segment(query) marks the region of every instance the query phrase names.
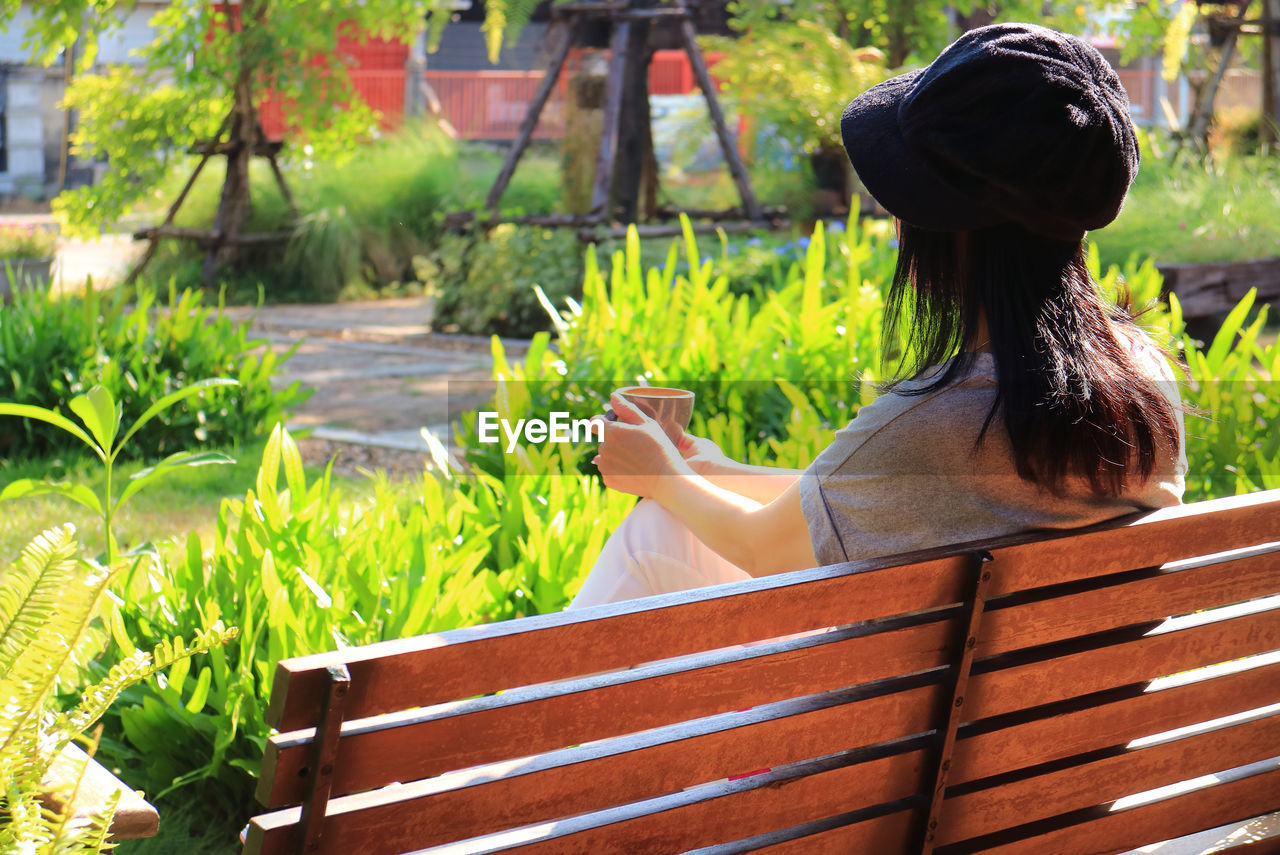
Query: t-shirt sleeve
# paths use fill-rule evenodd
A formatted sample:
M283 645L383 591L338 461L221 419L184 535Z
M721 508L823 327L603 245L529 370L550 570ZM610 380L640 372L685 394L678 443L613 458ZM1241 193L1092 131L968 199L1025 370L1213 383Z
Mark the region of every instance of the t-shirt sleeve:
M903 499L915 495L914 502L927 504L940 499L937 491L940 457L951 457L971 448L977 436L943 436L945 423L936 418L938 411L965 404L953 388L922 395L885 394L862 408L848 426L838 432L832 444L821 453L800 479L800 497L815 556L823 564L838 563L867 555L868 549L882 555L895 551L895 531L918 531L919 519L902 519ZM964 418L957 423L971 425L973 418ZM954 460L942 467L953 471Z

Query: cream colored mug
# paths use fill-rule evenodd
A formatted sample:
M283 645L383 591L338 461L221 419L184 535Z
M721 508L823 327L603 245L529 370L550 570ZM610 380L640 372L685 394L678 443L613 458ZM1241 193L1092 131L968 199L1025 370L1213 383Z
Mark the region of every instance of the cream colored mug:
M688 390L670 387L632 386L618 389L613 393L625 399L659 423L674 445L678 445L691 419L695 398L694 392ZM611 411L605 415L611 420L617 418Z

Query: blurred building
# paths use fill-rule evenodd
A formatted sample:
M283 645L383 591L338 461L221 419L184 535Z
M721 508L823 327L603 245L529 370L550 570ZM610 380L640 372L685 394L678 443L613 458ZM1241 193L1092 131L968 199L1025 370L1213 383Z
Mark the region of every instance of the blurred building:
M6 29L0 30L0 197L46 198L58 191L60 182L70 186L92 182L95 164L77 162L69 156L62 171L73 119L60 106L65 86L66 50L59 62L47 68L30 62L22 43L31 21L31 2L23 2L13 20L0 23ZM129 52L150 42L154 34L147 22L157 9L168 4L163 0L138 0L123 26L102 37L97 63L105 65L136 62Z

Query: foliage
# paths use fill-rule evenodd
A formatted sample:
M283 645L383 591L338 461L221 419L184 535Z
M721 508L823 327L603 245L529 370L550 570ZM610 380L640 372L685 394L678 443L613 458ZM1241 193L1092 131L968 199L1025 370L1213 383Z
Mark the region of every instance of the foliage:
M20 291L0 315L0 400L52 410L66 409L74 398L98 384L125 407L123 418L132 423L142 415L149 401L158 401L188 385L194 378L231 377L238 385L210 391L200 402L191 400L160 413L135 434L123 454L153 459L202 447L228 447L262 433L266 425L279 420L285 410L306 398L297 384L275 391L270 380L282 359L261 343L247 339L247 327L204 305L199 294L170 292L168 310L157 310L153 293L143 292L131 308L122 294L106 294L89 289L82 295L64 298L33 290ZM70 436L37 420L27 419L0 427L0 457L14 459L48 455L80 448Z
M884 52L889 68L929 63L957 34L955 19L988 12L989 7L971 0L959 2L928 2L896 3L891 0L793 0L785 5L768 0L737 0L730 4L735 27L746 32L767 28L779 22L809 22L856 47L874 47ZM1038 20L1045 6L1020 0L1007 0L989 10L1003 20ZM803 52L792 58L793 68L802 65ZM1077 7L1075 14L1083 16L1084 9Z
M438 329L526 337L551 325L533 289L539 285L546 299L561 307L566 297L577 296L580 270L580 245L572 232L502 224L487 232L443 236L433 254L419 261L417 277L437 294L433 323Z
M1267 321L1267 307L1252 312L1257 291L1253 290L1234 308L1207 349L1187 347L1186 354L1190 377L1187 397L1199 413L1188 420L1188 498L1204 498L1280 487L1280 434L1274 428L1280 421L1280 343L1274 339L1264 346L1259 337Z
M709 37L703 40L706 49L724 54L716 65L716 77L723 81L732 106L759 123L775 128L784 138L804 146L809 151L828 149L841 151L839 119L850 99L889 76L882 52L874 48L853 48L848 42L811 20L778 23L748 31L737 38ZM770 92L770 97L757 97L762 92Z
M14 259L45 258L53 256L56 249L58 237L56 232L36 225L13 224L0 226L0 259Z
M107 158L114 167L95 185L70 191L57 198L56 209L72 232L83 234L111 224L164 174L170 156L212 136L232 106L237 86L245 86L257 104L266 98L285 105L290 139L305 144L317 157L333 157L349 151L356 140L369 137L378 119L353 87L346 58L336 50L340 35L348 29L408 44L421 31L426 14L433 47L452 13L452 0L369 0L355 4L333 0L248 0L238 4L177 0L158 9L149 21L157 37L134 53L139 64L94 71L100 41L124 25L136 4L119 0L60 0L54 3L26 4L33 15L22 42L38 62L53 64L67 45L77 44L78 69L66 101L80 113L73 144L78 155ZM20 0L0 0L0 21L12 20Z
M580 584L604 541L632 505L632 498L606 491L596 479L570 472L555 450L533 452L527 468L500 478L451 472L438 448L439 473L427 473L409 497L378 480L369 499L347 504L327 473L308 484L292 437L278 427L266 446L257 482L241 500L224 502L209 550L193 535L181 553L135 577L122 595L123 622L130 634L144 638L220 618L234 621L242 631L237 644L214 652L196 673L177 672L166 682L138 687L116 708L104 749L132 781L160 794L177 788L234 813L244 808L269 730L264 718L276 661L280 658L559 609Z
M793 465L807 465L806 454L823 448L835 428L844 425L883 377L879 368L881 291L892 272L892 256L875 249L871 235L854 224L828 251L824 226L820 224L803 250L803 261L787 265L781 281L757 298L735 293L714 258L701 256L686 218L684 241L672 243L663 265L643 269L640 242L632 230L624 248L616 253L607 276L601 273L592 249L587 253L582 302L554 314L559 352L553 352L538 338L522 364L509 364L499 347L495 353L495 373L500 385L496 408L510 418L562 410L580 419L602 411L613 387L638 384L685 386L699 394L691 432L714 438L731 455L757 464L785 457ZM499 446L478 444L472 423L465 426L464 445L470 462L490 472L502 472L510 463Z
M236 634L217 624L195 634L190 645L179 639L162 641L150 653L131 647L99 680L78 690L80 700L68 708L59 707L55 691L58 681L74 674L74 683L81 683L87 654L94 646L88 629L114 571L79 557L71 526L50 529L32 541L13 565L0 578L0 850L29 853L101 852L111 848L106 838L116 803L111 801L99 816L72 817L69 809L51 810L43 803L45 775L63 749L94 725L123 690L195 655L220 646ZM64 806L72 801L64 792Z
M204 380L178 390L156 401L121 435L123 408L104 387L96 386L70 400L70 409L84 425L83 429L58 411L31 405L0 403L0 416L12 416L48 424L81 442L103 463L105 481L101 496L82 484L66 484L47 479L19 479L9 482L0 493L0 501L46 494L56 494L83 506L102 517L106 541L107 566L113 566L118 554L111 520L137 492L156 482L167 478L180 469L205 465L232 463L232 459L219 452L198 453L178 451L152 466L134 473L118 495L114 492L113 477L116 461L130 441L147 423L175 405L208 389L237 385L237 381L217 378Z
M284 171L303 218L282 253L279 245L245 248L234 268L219 272L229 301L253 302L261 292L268 301L322 301L419 290L423 286L413 259L428 256L442 239L445 211L479 207L501 161L491 153L460 150L457 144L432 128L409 126L390 136L361 145L347 161L309 160L287 166ZM506 213L557 209L556 175L536 160L517 173L503 200ZM276 187L267 163L254 163L250 173L256 205L248 229L267 232L285 229L292 223L292 214ZM174 278L180 287L201 287L203 254L195 245L169 241L161 246L147 276L162 282ZM196 227L211 220L218 203L218 178L201 176L178 216L178 226ZM158 217L161 202L175 196L191 165L183 162L138 212Z
M1209 152L1219 160L1228 158L1262 154L1261 145L1262 116L1258 109L1244 106L1237 106L1215 110L1209 133Z

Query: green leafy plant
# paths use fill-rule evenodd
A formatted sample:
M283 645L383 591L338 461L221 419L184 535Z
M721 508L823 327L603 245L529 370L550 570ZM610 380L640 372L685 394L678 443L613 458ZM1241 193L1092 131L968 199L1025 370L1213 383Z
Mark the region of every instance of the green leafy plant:
M269 731L262 699L269 695L277 659L562 608L583 580L610 530L620 524L634 498L605 490L597 479L577 473L556 449L533 450L527 468L498 477L450 471L439 448L440 467L412 487L398 489L379 479L367 497L348 502L326 472L309 481L289 432L277 427L266 446L256 483L242 498L224 502L211 545L191 535L184 547L135 575L121 595L122 633L144 639L215 619L229 620L242 630L237 642L213 653L200 672L135 687L112 712L102 750L136 782L161 795L177 790L235 817L247 803Z
M562 306L566 297L576 296L581 267L580 246L575 237L567 232L505 224L496 227L486 234L445 235L430 258L430 273L423 272L423 278L437 296L433 322L436 327L470 333L487 333L523 337L551 326L533 287L539 286L545 299Z
M857 48L815 20L778 21L745 32L739 38L707 37L702 41L707 49L723 55L714 68L717 77L725 82L734 106L757 122L775 129L784 138L803 146L807 152L832 151L843 153L838 120L850 98L889 76L883 52L874 48ZM747 93L770 92L771 98L751 97Z
M538 337L521 363L511 363L498 343L493 347L498 391L493 408L509 419L562 410L582 419L604 410L610 390L627 384L674 385L692 388L699 395L691 431L721 441L726 452L757 463L773 459L771 444L795 435L805 447L818 446L874 395L874 384L883 378L880 367L881 290L892 273L892 254L870 231L853 224L828 245L826 228L820 223L810 237L790 248L777 287L762 288L760 295L734 293L728 277L717 272L717 258L702 255L686 219L684 240L671 243L664 263L645 268L639 239L633 231L604 274L590 248L586 260L582 300L561 311L545 300L558 336L556 350L549 348L549 337ZM510 459L499 446L478 443L473 420L464 420L462 444L471 462L488 472L503 473ZM795 420L796 404L777 380L789 381L811 404L812 413L801 422Z
M80 700L68 709L59 706L54 686L69 673L83 678L83 660L91 646L87 631L115 571L79 557L71 526L50 529L31 542L14 565L0 575L0 851L39 853L101 852L111 847L107 839L116 801L109 802L100 814L84 817L72 816L72 800L63 792L59 810L49 810L45 801L49 794L45 781L51 766L67 746L99 720L122 690L198 653L208 652L236 635L218 623L196 633L189 644L179 639L164 641L149 652L132 649L99 680L80 689Z
M105 473L105 482L101 496L83 485L32 479L17 479L6 485L0 493L0 501L51 493L62 496L87 508L103 518L106 541L106 564L114 565L118 552L111 520L134 494L148 485L187 467L234 462L230 457L220 452L175 452L153 466L134 473L117 494L112 477L117 460L130 441L148 422L171 407L208 389L238 385L236 380L216 378L197 382L170 394L153 403L122 435L120 431L123 408L103 386L97 386L71 400L70 409L82 422L83 428L58 411L32 405L0 403L0 416L14 416L46 423L77 439L102 461Z
M150 402L167 397L200 377L231 377L238 382L208 389L203 397L179 402L145 422L121 453L127 457L157 459L181 450L231 446L262 435L308 394L297 384L275 389L271 381L279 365L292 353L276 354L263 342L249 339L247 326L224 315L221 306L206 307L199 292L170 292L168 309L157 310L154 292L142 292L131 306L120 293L106 294L91 290L73 298L21 290L0 315L0 400L64 412L73 398L99 384L123 405L126 424L137 421ZM30 459L62 453L83 453L86 447L70 434L37 419L0 423L0 459Z

